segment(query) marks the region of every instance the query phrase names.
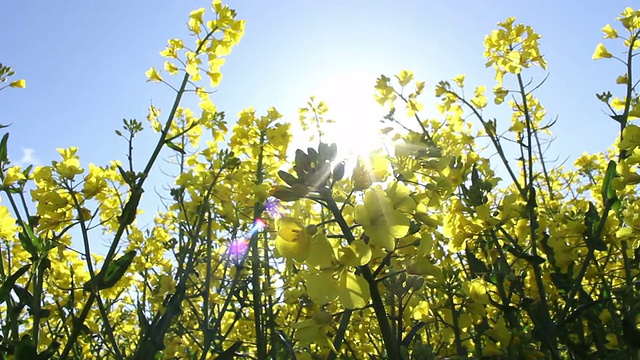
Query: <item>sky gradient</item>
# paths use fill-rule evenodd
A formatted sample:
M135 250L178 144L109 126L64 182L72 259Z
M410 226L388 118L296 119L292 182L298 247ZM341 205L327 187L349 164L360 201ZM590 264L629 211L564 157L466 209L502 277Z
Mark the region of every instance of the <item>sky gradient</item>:
M569 159L569 165L580 153L606 150L616 136L617 127L593 94L608 90L620 96L622 88L614 83L616 76L623 73L622 65L612 60L591 61L594 49L602 39L601 27L609 23L619 30L615 18L630 2L585 1L580 3L559 1L516 2L438 1L231 1L225 2L238 11L238 19L247 19L245 36L222 67L223 81L212 97L218 108L226 112L229 123L233 123L239 110L253 106L261 116L271 106L277 107L287 121L298 122L297 108L304 106L309 96L319 93L341 104L327 104L344 110L335 117L357 118L364 126L377 123L378 108L349 109L350 101L360 107L372 100L375 78L381 74L392 75L409 68L432 89L439 80L448 80L459 74L466 74L469 94L476 85L494 86L494 70L485 68L483 38L509 16L516 16L516 22L530 25L542 35L541 48L548 63L549 78L537 94L546 107L549 120L559 116L554 131L556 142L553 152L560 160ZM91 162L102 165L113 159L125 159L126 143L114 134L124 118L145 119L150 102L168 113L174 94L165 86L146 82L144 72L152 66L162 68L163 60L159 55L169 38L188 38L186 23L190 10L211 5L206 1L135 0L91 1L70 0L62 2L9 1L3 5L4 16L0 24L0 62L14 68L17 78L27 79L27 89L8 89L0 93L0 124L10 123L10 157L16 162L27 156L39 165L59 159L55 148L77 146L83 166ZM141 161L149 156L153 139L150 131L140 141L136 150ZM427 106L426 117L439 117L433 110L433 89L423 99ZM608 41L604 43L614 55L621 53L620 42ZM509 118L498 119L498 123L508 128ZM335 79L359 79L351 85ZM535 72L534 82L542 80L542 73ZM491 103L486 115L493 117ZM338 118L338 130L341 121L357 121ZM343 138L352 140L356 134Z

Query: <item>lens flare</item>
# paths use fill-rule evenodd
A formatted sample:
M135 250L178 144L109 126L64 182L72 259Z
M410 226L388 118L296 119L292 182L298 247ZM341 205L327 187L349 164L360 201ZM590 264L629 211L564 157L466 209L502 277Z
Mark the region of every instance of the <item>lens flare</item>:
M279 200L276 198L271 196L266 199L264 206L264 212L272 219L277 219L281 217L282 217L283 213L282 207Z
M232 240L230 244L228 249L229 255L238 266L240 262L242 262L248 250L249 246L250 240L253 236L255 234L267 227L266 221L261 218L257 218L252 225L248 232L243 236Z

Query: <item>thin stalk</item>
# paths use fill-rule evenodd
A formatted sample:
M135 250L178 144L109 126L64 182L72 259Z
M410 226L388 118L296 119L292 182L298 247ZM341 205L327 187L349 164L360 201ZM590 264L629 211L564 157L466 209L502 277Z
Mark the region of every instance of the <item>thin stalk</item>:
M389 360L401 360L399 348L390 326L386 312L384 303L377 285L377 282L368 265L358 267L363 277L367 282L369 286L372 304L374 309L387 354ZM349 243L356 241L348 225L340 212L338 207L330 193L324 193L323 199L326 201L328 208L336 219L345 237Z
M258 233L254 233L251 240L252 272L252 290L254 317L254 322L256 334L257 358L262 359L267 357L267 340L262 321L263 319L261 297L261 288L260 281L261 271L260 267L261 263L260 259L258 241ZM260 152L259 151L256 172L256 185L262 184L264 178L263 160L264 152L264 146L266 139L266 131L261 131L259 140ZM263 205L257 202L254 206L254 219L259 218L263 209Z
M342 315L339 327L334 337L333 346L338 352L337 354L332 351L328 353L330 354L327 356L327 360L335 360L337 356L343 340L350 321L353 310L351 309L345 309Z
M537 257L537 231L539 227L536 209L536 197L534 183L534 174L533 167L534 163L533 154L533 123L529 112L525 89L521 74L517 76L523 107L523 111L526 121L527 143L528 183L526 187L528 191L527 207L529 211L531 250L533 255ZM543 318L543 324L551 324L551 319L545 291L545 285L542 278L542 273L539 264L533 263L533 267L536 279L535 279L541 303ZM546 345L551 355L552 359L561 359L557 347L557 335L554 331L550 334L545 331Z
M212 266L212 259L211 255L212 249L212 238L211 240L212 224L211 211L207 208L207 213L208 221L207 219L206 250L206 273L203 294L203 315L204 319L202 323L206 328L202 330L204 334L203 345L203 351L200 359L204 360L208 354L209 349L213 340L213 332L209 331L210 318L209 309L209 294L211 286Z
M626 126L631 103L632 88L631 84L632 74L632 65L633 47L635 42L640 34L638 31L633 37L630 42L628 50L627 64L627 76L628 80L625 107L620 124L620 141L623 137L623 131ZM559 319L566 320L566 317L573 304L575 296L581 286L581 283L587 271L589 264L594 259L594 251L593 247L590 247L577 277L567 299L567 302L560 314ZM602 217L598 224L598 227L594 235L597 239L601 237L611 206L608 201L605 204ZM626 159L626 150L621 150L618 156L618 161Z
M165 144L166 137L169 132L189 80L190 75L185 73L166 123L154 150L146 165L142 174L131 190L131 194L128 202L123 211L122 216L123 219L134 218L137 210L137 206L142 194L144 182L147 178L161 151ZM80 334L82 326L87 317L95 299L95 293L91 292L81 313L75 322L73 329L65 346L60 355L61 360L67 359L68 355ZM105 270L114 258L121 239L130 223L123 221L116 231L113 241L105 258L102 269ZM218 28L216 27L201 41L195 53L200 54L203 46ZM96 283L99 283L104 275L105 271L101 271L97 276Z
M507 159L504 151L501 145L497 136L493 136L490 128L488 124L484 119L480 113L465 99L460 96L454 92L449 92L466 105L474 114L478 120L479 120L497 152L509 175L522 197L526 200L526 193L524 189L519 182L512 169Z

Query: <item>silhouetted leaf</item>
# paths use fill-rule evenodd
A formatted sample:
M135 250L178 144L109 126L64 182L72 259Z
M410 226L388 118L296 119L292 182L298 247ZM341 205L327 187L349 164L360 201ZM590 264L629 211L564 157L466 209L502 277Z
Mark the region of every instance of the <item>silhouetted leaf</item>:
M24 274L28 271L31 266L29 263L29 265L25 265L19 269L14 273L7 278L0 288L0 304L6 301L8 298L10 290L12 289L16 281Z

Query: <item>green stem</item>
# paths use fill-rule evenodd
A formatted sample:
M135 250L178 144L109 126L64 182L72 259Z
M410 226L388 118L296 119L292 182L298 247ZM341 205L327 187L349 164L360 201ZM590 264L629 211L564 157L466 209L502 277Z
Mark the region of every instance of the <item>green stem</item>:
M190 75L185 73L180 88L179 88L167 121L154 150L146 165L142 174L131 190L130 198L123 211L122 218L135 217L137 210L137 203L141 197L144 183L147 178L161 151L165 145L165 141L173 123L174 118L189 81ZM95 299L95 294L92 292L89 296L80 316L76 321L71 334L61 354L60 359L65 360L68 356L80 333L82 325L86 319ZM120 241L130 223L122 222L116 231L114 238L103 263L102 270L106 270L108 266L114 259ZM206 42L218 29L217 27L210 31L200 44L194 53L199 54ZM106 271L101 271L97 275L96 283L100 283L101 278Z
M213 332L209 328L210 321L209 298L209 294L211 286L212 266L212 259L211 255L212 249L212 241L211 237L212 229L212 221L210 209L207 209L207 218L206 251L206 267L207 271L205 279L204 288L202 296L203 300L203 326L205 327L203 330L204 335L203 344L203 351L200 359L202 360L206 359L213 340Z
M533 256L537 256L537 231L539 227L536 209L536 200L533 165L534 165L533 152L533 133L537 130L533 128L533 122L529 110L524 85L521 74L517 74L517 78L523 106L522 110L524 114L526 122L527 142L528 182L525 188L528 192L527 206L529 215L531 248ZM543 317L542 321L545 328L544 335L546 345L551 355L552 359L561 359L557 347L557 334L553 331L554 327L549 326L552 322L546 297L545 286L542 273L539 264L533 263L534 274L542 309L541 312ZM547 332L547 325L551 333Z
M251 243L252 269L252 290L254 317L254 323L256 334L257 358L262 359L267 357L267 340L262 321L263 314L262 314L261 291L260 279L261 273L260 265L261 265L258 242L258 234L257 232L252 235ZM263 158L264 146L266 139L266 132L261 130L259 143L260 149L256 171L256 185L261 184L264 179ZM263 204L257 202L254 206L254 219L260 218L263 207Z
M370 291L372 305L374 309L387 354L388 360L400 360L399 348L390 326L386 312L384 303L377 285L377 282L368 265L358 267L363 277L367 281ZM328 208L336 219L345 237L349 243L356 241L346 221L340 212L338 207L330 193L322 192L322 197L326 202Z
M333 344L334 348L339 352L342 342L344 339L345 334L352 315L353 310L349 309L345 309L342 315L339 327L334 337ZM335 360L338 354L332 351L331 351L327 357L327 360Z

